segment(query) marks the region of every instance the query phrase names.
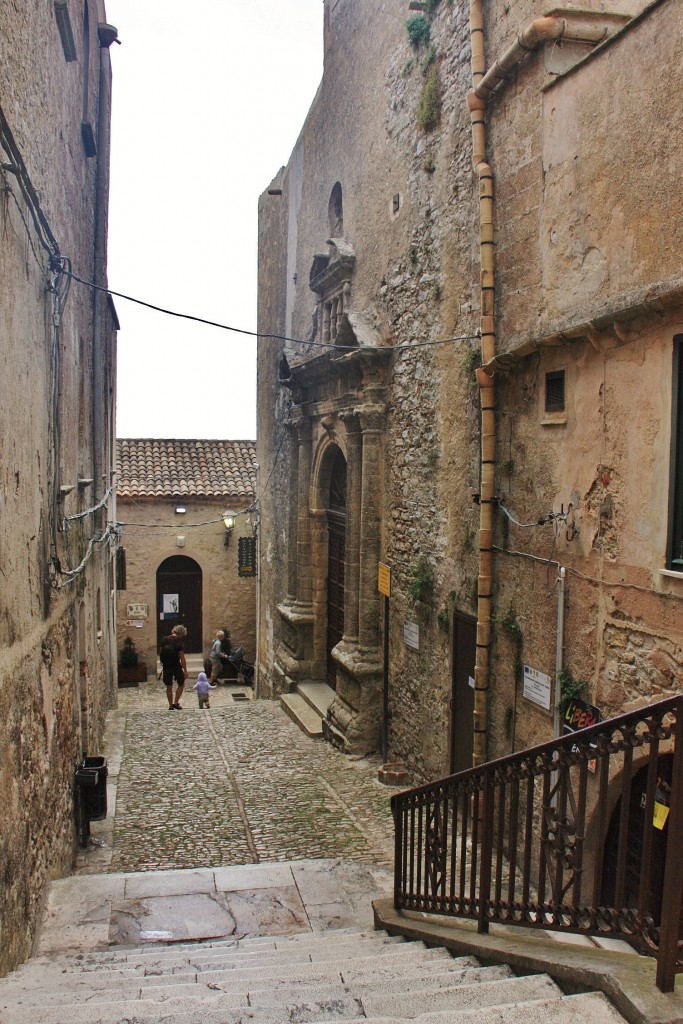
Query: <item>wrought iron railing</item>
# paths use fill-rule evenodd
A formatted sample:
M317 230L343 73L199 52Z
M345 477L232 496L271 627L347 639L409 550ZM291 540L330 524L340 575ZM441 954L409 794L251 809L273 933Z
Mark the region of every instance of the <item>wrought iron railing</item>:
M679 939L683 878L683 697L676 696L586 729L392 797L395 826L395 908L477 920L479 932L487 932L491 922L627 939L657 959L657 984L662 991L672 991L677 969L683 969Z

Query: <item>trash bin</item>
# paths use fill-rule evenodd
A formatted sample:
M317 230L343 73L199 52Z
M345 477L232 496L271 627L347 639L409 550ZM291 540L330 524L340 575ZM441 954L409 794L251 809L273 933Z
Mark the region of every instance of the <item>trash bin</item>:
M107 815L107 784L108 770L105 756L85 756L75 769L75 780L80 792L80 797L83 802L86 818L90 821L104 820Z

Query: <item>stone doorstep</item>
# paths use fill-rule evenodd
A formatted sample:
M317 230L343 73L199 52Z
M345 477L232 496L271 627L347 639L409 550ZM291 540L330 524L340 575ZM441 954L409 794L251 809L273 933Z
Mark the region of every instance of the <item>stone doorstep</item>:
M331 687L324 683L303 682L299 684L296 691L298 695L302 697L319 716L324 719L335 697L335 692Z
M321 738L323 733L321 716L297 693L281 694L280 705L291 720L310 738Z
M500 1007L477 1008L454 1013L450 1011L425 1014L413 1019L416 1024L450 1024L454 1022L465 1024L501 1024L502 1019L507 1024L571 1024L584 1019L592 1024L616 1024L620 1020L604 998L600 994L588 993L549 1000L505 1006L503 1017ZM200 1008L174 1010L173 1003L165 1002L152 1010L141 1005L134 1018L136 1024L150 1024L162 1017L166 1024L287 1024L287 1019L273 1014L271 1010L260 1011L222 1010L208 1004ZM70 1020L74 1024L121 1024L121 1015L115 1010L107 1014L108 1004L100 1004L95 1012L94 1006L77 1008ZM405 1018L383 1017L381 1022L374 1018L357 1016L346 1019L345 1024L405 1024ZM35 1013L29 1009L16 1011L10 1024L36 1024ZM56 1008L54 1013L40 1016L40 1024L64 1024L63 1012Z
M491 925L489 934L479 934L472 922L429 918L425 915L397 912L390 897L372 901L376 927L394 934L401 934L408 940L421 939L428 944L445 947L455 954L476 956L483 964L506 963L519 973L547 973L567 992L584 992L603 993L621 1015L632 1024L670 1024L683 1021L683 986L673 993L660 993L655 984L656 962L653 958L564 943L560 944L539 932L530 936L511 926Z

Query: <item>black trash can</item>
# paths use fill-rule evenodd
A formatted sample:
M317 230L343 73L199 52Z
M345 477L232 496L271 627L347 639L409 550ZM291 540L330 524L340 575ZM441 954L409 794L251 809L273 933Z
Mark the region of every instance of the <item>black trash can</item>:
M108 770L105 756L86 756L77 766L75 772L75 780L80 792L80 797L84 805L85 816L90 821L104 820L107 815L107 784Z

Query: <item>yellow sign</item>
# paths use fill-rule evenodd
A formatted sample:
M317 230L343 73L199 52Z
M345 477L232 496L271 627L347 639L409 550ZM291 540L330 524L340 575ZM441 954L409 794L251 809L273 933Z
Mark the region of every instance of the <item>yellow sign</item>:
M669 813L669 807L659 802L655 801L654 807L653 826L659 830L663 830Z
M391 571L390 567L380 562L378 572L378 591L387 597L391 597Z

